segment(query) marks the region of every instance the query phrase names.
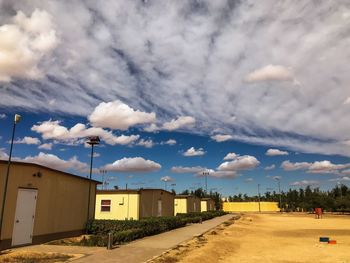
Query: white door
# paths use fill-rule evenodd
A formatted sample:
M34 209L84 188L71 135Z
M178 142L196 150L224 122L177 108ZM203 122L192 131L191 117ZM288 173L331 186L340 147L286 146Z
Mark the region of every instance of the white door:
M18 191L16 208L12 238L12 246L15 246L32 243L32 238L33 230L35 215L37 194L37 190L33 189L19 189Z
M162 200L158 200L158 207L157 216L162 216Z

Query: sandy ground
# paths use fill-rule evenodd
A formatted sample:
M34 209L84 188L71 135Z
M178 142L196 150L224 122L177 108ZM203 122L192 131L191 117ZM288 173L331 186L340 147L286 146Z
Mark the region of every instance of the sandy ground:
M342 216L326 215L321 219L314 219L313 215L299 214L247 214L237 221L221 225L204 235L196 238L179 246L157 259L152 261L154 263L171 263L176 262L189 263L222 262L257 262L268 263L286 262L290 263L305 262L315 262L350 263L350 216ZM337 241L337 245L319 243L319 236L327 236Z

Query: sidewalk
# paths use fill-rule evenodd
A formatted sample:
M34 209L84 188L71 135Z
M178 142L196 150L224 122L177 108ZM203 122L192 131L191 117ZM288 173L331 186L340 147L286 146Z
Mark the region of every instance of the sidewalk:
M105 248L95 248L81 247L63 246L41 245L34 246L23 248L27 250L42 252L56 252L78 254L82 254L86 255L72 262L77 263L97 263L101 262L106 263L140 263L145 262L157 256L183 242L191 239L194 237L202 234L235 216L233 214L230 214L205 221L201 224L193 224L188 226L152 236L147 237L137 240L125 245L123 245L112 250L108 250Z

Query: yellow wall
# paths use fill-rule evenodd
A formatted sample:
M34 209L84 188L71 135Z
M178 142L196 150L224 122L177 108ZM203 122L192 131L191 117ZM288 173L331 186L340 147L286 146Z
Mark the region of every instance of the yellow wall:
M68 175L68 174L32 164L11 163L11 165L4 216L3 229L1 236L2 240L11 239L12 237L18 190L20 188L27 188L38 189L34 225L33 234L34 238L37 236L47 235L57 233L81 230L85 229L87 214L89 181L77 176ZM0 196L1 206L4 188L7 163L0 161ZM94 211L96 182L91 182L90 209L90 218L93 217ZM39 171L42 177L35 176Z
M223 210L226 212L259 212L259 202L224 202L223 205ZM265 212L275 212L280 211L279 207L278 206L278 202L260 202L260 211Z
M140 196L137 192L133 193L121 192L122 193L114 192L109 193L97 193L96 198L95 219L110 219L121 220L130 219L139 220L139 210ZM101 200L111 200L111 209L109 213L105 211L101 212Z
M174 201L174 215L176 215L178 213L187 213L187 199L185 198L175 198Z
M207 206L207 201L203 200L205 201L202 200L201 203L201 212L205 212L208 211Z

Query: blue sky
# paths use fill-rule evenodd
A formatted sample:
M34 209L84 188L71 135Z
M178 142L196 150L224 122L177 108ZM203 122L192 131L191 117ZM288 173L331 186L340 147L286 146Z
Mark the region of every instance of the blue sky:
M14 156L24 161L34 162L86 176L89 160L89 149L84 143L86 136L99 135L102 140L94 160L94 179L101 179L100 169L108 170L106 176L112 185L135 187L165 187L161 177L169 176L168 188L174 183L177 191L204 186L203 170L209 170L208 189L218 190L225 195L241 193L255 194L260 183L262 191L277 187L276 176L280 177L282 188L313 186L328 189L338 183L348 183L350 179L350 145L348 117L350 113L350 77L348 73L350 4L346 1L311 3L298 3L288 0L280 1L277 5L274 0L237 2L227 1L105 1L103 7L94 1L14 1L0 0L0 158L7 158L13 115L18 112L24 118L17 126Z

